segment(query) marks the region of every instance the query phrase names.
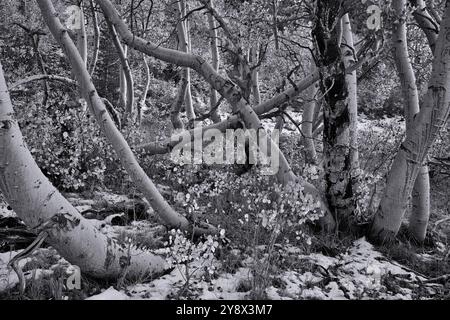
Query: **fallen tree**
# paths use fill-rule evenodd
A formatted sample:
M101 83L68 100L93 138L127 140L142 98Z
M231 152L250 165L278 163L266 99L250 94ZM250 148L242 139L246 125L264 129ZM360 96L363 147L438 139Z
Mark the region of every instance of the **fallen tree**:
M121 244L106 236L99 231L72 206L50 182L39 169L25 143L15 117L2 69L0 63L0 189L5 199L15 212L33 232L41 234L46 233L46 240L66 259L73 264L79 266L82 271L92 276L102 278L118 278L125 274L129 277L136 277L144 274L155 276L164 272L167 266L164 259L151 253L135 249L128 244Z

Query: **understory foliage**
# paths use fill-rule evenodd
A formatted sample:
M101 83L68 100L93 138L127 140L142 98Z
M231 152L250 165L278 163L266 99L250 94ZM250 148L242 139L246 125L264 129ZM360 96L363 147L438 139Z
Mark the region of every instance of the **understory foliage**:
M143 96L146 79L142 53L129 46L127 57L134 83L135 107L142 106L142 120L138 125L135 114L119 130L133 150L138 162L171 207L194 224L206 222L218 227L219 234L199 237L177 229L168 232L163 252L170 268L179 268L186 282L178 295L188 297L191 280L198 271L205 271L206 277L214 277L220 268L227 270L228 249L239 248L244 254L237 258L250 257L252 298L263 298L281 259L282 248L294 246L302 253L317 251L335 257L342 250L353 235L331 234L326 236L317 232L317 224L324 216L318 199L307 193L301 183L292 182L284 186L278 183L275 177L262 175L260 166L187 164L179 165L172 162L169 154L148 156L138 145L170 139L174 132L171 117L173 102L177 98L183 68L151 57L147 57L150 74L147 96ZM90 194L94 191L106 190L138 197L142 196L135 186L80 95L78 85L52 81L34 81L13 88L10 93L18 122L26 143L40 169L60 191ZM230 35L218 24L219 64L218 74L240 90L249 89L248 74L238 74L247 68L253 72L258 72L261 101L265 101L289 88L296 88L296 83L311 74L317 58L311 33L315 16L315 1L213 0L217 13L224 17ZM355 45L355 60L362 60L382 40L386 49L377 51L377 57L361 64L357 70L358 122L358 144L352 147L359 151L359 167L351 172L354 188L351 193L359 205L352 218L359 227L370 223L379 206L390 168L405 136L405 103L390 44L394 20L389 1L378 1L385 15L383 28L374 32L367 30L366 16L350 16ZM27 77L44 73L74 79L65 55L51 36L40 15L35 1L7 1L0 2L0 56L9 86ZM279 147L299 181L309 181L321 194L326 189L323 138L323 105L314 116L312 138L318 161L313 164L307 163L305 136L302 128L304 110L313 100L320 107L326 94L319 91L312 96L305 91L263 115L262 126L272 128L275 122L284 121ZM175 49L181 48L175 26L179 22L169 8L171 1L116 1L112 2L134 34L164 47ZM443 217L449 213L450 143L450 130L447 124L432 146L425 163L429 165L432 190L432 226L428 237L448 245L450 235ZM100 97L109 101L121 120L125 112L120 103L120 74L122 67L100 8L96 7L100 31L100 47L97 67L91 77ZM420 97L424 96L431 73L432 54L422 30L413 22L412 7L408 5L407 12L409 53ZM205 9L196 8L200 1L187 1L192 11L187 19L192 52L211 64L210 36ZM210 86L200 75L191 71L191 86L193 107L197 117L206 118L210 108ZM93 14L86 8L88 51L88 66L93 54ZM221 99L218 108L222 119L236 114L229 102ZM70 0L53 0L53 4L63 20L64 8L75 3ZM185 102L181 107L181 120L187 129L190 124L186 115ZM355 6L363 12L367 9L366 1L355 1ZM442 1L429 1L434 8L443 8ZM250 50L257 50L258 60L249 59ZM69 34L76 44L77 33L70 29ZM215 258L222 258L223 266L213 264ZM255 107L254 97L250 94L248 105ZM212 124L211 119L201 121L202 126ZM439 234L436 229L448 234L446 238ZM278 6L275 18L273 2ZM55 296L62 296L57 286ZM448 262L448 253L443 261Z

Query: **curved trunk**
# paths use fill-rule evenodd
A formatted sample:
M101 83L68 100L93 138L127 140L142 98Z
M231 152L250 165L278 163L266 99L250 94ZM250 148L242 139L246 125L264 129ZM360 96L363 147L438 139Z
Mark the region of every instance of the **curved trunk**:
M406 0L399 0L393 4L394 10L399 18L399 22L396 26L393 36L394 48L395 49L394 56L401 83L403 96L405 104L405 114L407 130L411 127L415 115L420 111L419 104L419 96L414 73L410 60L407 41L407 28L406 21L403 17L406 9ZM425 239L427 225L430 212L430 201L429 178L427 166L423 166L420 170L420 177L415 181L412 193L413 197L412 202L412 209L410 219L410 227L411 235L416 239L421 242ZM403 216L405 212L400 213Z
M120 244L100 232L73 207L55 188L43 174L35 162L24 141L15 117L5 81L2 68L0 63L0 189L7 202L28 227L40 232L47 232L48 236L47 240L63 257L89 275L102 278L117 278L125 274L129 277L136 277L145 274L155 276L163 272L168 267L163 259L151 253L130 248L125 244Z
M68 84L68 85L75 86L77 85L76 81L72 80L72 79L56 75L42 74L38 75L36 75L28 77L24 79L20 80L9 86L9 90L11 91L16 89L16 88L26 84L30 82L42 80L46 80L57 81Z
M215 89L229 102L233 109L233 113L237 113L244 123L247 129L254 129L262 133L261 141L267 141L267 149L271 151L275 158L278 158L279 162L277 169L276 176L280 184L286 185L291 182L297 182L304 186L305 192L311 194L315 199L321 203L322 208L326 214L326 219L327 228L333 228L333 219L329 213L326 203L317 189L312 185L295 176L289 164L283 154L272 140L264 129L256 113L242 96L239 91L232 82L220 76L205 60L198 56L164 48L160 46L156 46L149 41L146 41L134 35L130 32L109 0L95 0L98 2L106 16L113 21L124 42L135 49L167 62L175 63L180 66L189 67L196 71ZM308 80L315 82L313 79Z
M287 102L296 97L307 89L319 80L320 76L318 71L316 71L295 84L295 87L292 87L254 107L254 110L257 115L262 115ZM223 132L228 128L234 128L239 122L239 118L233 115L218 123L207 126L189 130L186 135L192 139L183 140L187 143L195 137L202 136L202 134L205 130L216 129ZM171 138L161 141L143 144L135 147L138 149L145 151L148 156L159 154L165 154L171 152L171 151L175 145L179 145L177 141L174 141ZM364 58L347 70L349 72L355 70L364 63L371 60L370 58ZM152 56L147 49L140 44L135 43L137 50L144 52ZM319 126L323 121L321 114L316 122ZM319 102L315 114L320 113L321 105ZM183 62L189 65L190 64L176 58L172 63ZM313 127L313 137L319 133L315 129L318 129ZM213 82L209 81L209 82L213 88L214 86ZM207 79L208 75L206 74L203 76ZM323 126L319 129L322 130Z
M104 102L99 96L96 90L76 48L66 31L57 17L55 10L50 0L37 0L39 6L45 21L53 35L65 52L86 100L101 129L116 152L123 166L129 174L131 179L143 194L164 222L171 227L197 232L207 232L212 230L193 229L191 224L186 218L175 212L162 196L153 183L140 166L128 144L115 125L106 109Z
M305 151L305 159L306 163L315 165L317 162L317 155L313 135L313 124L315 113L316 108L317 110L317 104L316 97L318 90L317 86L312 86L309 88L308 101L305 105L302 116L302 122L301 127L303 135ZM315 71L315 65L312 69L312 71Z
M396 236L401 225L403 215L412 192L415 182L424 162L430 147L435 140L439 132L446 122L450 111L450 57L448 49L450 42L450 6L447 2L439 36L436 45L431 77L428 84L428 90L423 100L419 113L415 114L407 128L405 140L402 144L395 158L387 179L387 184L369 234L373 241L380 242L389 242Z

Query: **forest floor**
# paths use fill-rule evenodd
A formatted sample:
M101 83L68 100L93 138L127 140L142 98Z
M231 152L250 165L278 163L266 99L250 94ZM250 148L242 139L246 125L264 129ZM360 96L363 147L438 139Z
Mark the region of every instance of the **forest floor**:
M27 282L25 294L18 293L18 276L7 264L20 250L8 250L3 246L0 251L0 299L249 299L253 298L276 299L448 299L450 295L450 285L444 273L450 271L448 265L448 248L442 243L437 242L433 248L413 250L404 244L396 248L396 255L382 248L375 248L363 238L359 238L335 250L318 250L306 254L292 245L275 246L278 263L261 277L255 277L256 271L266 267L254 259L256 251L266 252L263 246L253 248L253 254L232 244L218 251L214 259L194 261L188 264L191 275L187 284L185 273L185 266L181 265L157 279L140 279L130 283L97 281L82 275L82 290L68 290L64 281L73 270L73 266L64 259L51 247L38 248L31 256L19 261ZM164 254L164 228L159 228L156 223L148 220L134 221L126 225L115 218L125 215L114 213L101 219L91 219L98 229L110 236L122 240L128 236L140 237L139 242L156 253ZM100 198L111 204L130 201L127 197L98 192L93 199L83 199L73 193L68 198L82 212L94 207L98 208ZM5 205L1 205L0 218L14 218L15 214ZM441 277L431 271L438 269ZM210 274L211 266L214 266L214 272Z
M18 276L8 265L9 261L32 241L34 237L5 203L0 202L0 299L450 299L450 293L450 224L443 220L448 217L450 204L448 178L439 182L434 178L432 185L432 214L426 244L420 248L401 235L397 244L388 248L373 246L363 238L344 238L333 235L315 235L312 244L307 249L297 247L291 244L276 245L272 248L243 241L243 233L250 231L239 228L239 215L219 217L213 224L226 224L227 234L231 241L216 250L214 258L195 260L187 264L189 276L186 280L186 265L179 265L157 279L137 279L131 282L121 281L99 281L82 274L80 290L68 290L66 280L75 268L57 253L52 247L44 245L19 263L26 279L26 291L20 294ZM136 195L119 195L110 190L65 194L68 200L103 233L120 241L131 239L145 249L163 255L167 254L166 247L169 236L167 231L160 223L146 201ZM385 148L394 149L396 141L393 137L399 134L392 129L396 119L388 119L384 121L361 121L360 130L366 142L362 146L370 148L361 154L368 160L362 163L363 169L379 168L389 154L389 150L378 150L376 146L392 143ZM171 199L178 192L186 192L186 185L169 184L175 179L166 179L167 167L151 167L152 177L160 190ZM287 123L284 131L296 134L296 125ZM296 122L300 122L301 118L292 115ZM384 144L372 142L379 140Z

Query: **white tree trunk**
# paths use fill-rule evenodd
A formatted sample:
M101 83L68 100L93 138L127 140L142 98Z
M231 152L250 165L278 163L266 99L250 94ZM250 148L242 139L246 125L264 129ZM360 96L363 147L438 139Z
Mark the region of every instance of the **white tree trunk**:
M171 109L171 122L173 126L174 130L180 130L184 129L184 126L180 116L182 105L185 100L187 92L188 82L188 68L183 68L180 73L181 77L179 84L178 89L177 95L172 104Z
M143 62L145 74L145 83L144 83L142 96L138 107L137 118L137 122L139 126L141 124L142 116L142 111L146 105L146 101L150 84L151 77L148 62L146 57L145 54L142 54L143 58Z
M346 72L346 79L348 94L348 103L350 138L350 146L351 168L354 173L359 167L358 137L358 108L357 85L357 78L356 69L352 72ZM354 46L353 36L351 26L349 15L345 14L342 19L342 40L341 47L343 59L346 69L357 62L356 53Z
M217 25L212 14L208 11L207 15L208 15L209 32L211 53L212 61L212 66L216 72L219 70L220 60L218 46L218 40ZM221 119L218 112L217 102L218 104L217 92L214 88L210 88L210 110L211 114L210 119L215 123L220 123ZM209 4L213 9L214 5L213 0L209 0Z
M100 48L100 31L98 17L95 8L94 0L90 0L90 7L93 21L92 21L94 33L94 49L93 53L92 58L89 65L89 74L92 76L94 73L98 59L99 52Z
M118 36L114 25L106 18L106 22L108 26L110 34L121 64L120 75L120 89L121 103L125 110L124 119L125 121L128 117L132 117L134 102L134 83L132 74L130 66L127 58L128 52L128 47L122 45Z
M186 53L190 53L190 48L189 37L187 33L186 23L182 20L185 16L185 9L186 9L184 1L180 0L173 3L174 11L178 20L177 27L178 43L179 41L180 51ZM185 103L186 115L190 122L194 121L196 117L194 109L192 100L191 85L191 79L190 72L189 68L185 68L184 77L186 78L187 84L185 87Z
M318 87L314 86L311 86L308 91L307 102L304 107L302 118L302 122L301 127L303 134L304 143L305 151L305 159L306 163L311 164L317 164L317 155L313 135L313 125L315 110L316 110ZM315 71L315 65L312 70Z
M140 166L128 144L115 125L108 112L103 101L98 94L76 48L71 39L58 18L55 10L50 0L37 0L39 6L45 21L54 37L63 49L69 61L86 100L101 129L116 152L123 166L130 176L131 179L146 198L165 223L171 227L178 228L199 233L216 231L206 226L206 231L202 227L198 227L193 228L190 222L184 217L176 212L164 199L151 180Z
M448 119L450 108L450 52L448 48L450 44L450 6L447 1L441 28L436 45L431 77L428 84L428 90L420 107L420 112L415 115L407 129L405 140L402 144L395 158L387 179L387 184L371 228L370 237L376 242L390 242L396 235L401 225L403 215L411 195L414 184L429 150L437 135Z
M339 12L341 6L338 1L330 0L316 1L316 19L312 33L314 37L316 48L317 65L321 74L321 91L324 96L323 101L324 126L323 135L323 160L325 176L325 193L333 215L337 217L341 229L345 231L353 228L355 215L358 210L358 204L356 200L356 190L352 173L351 162L350 120L349 109L350 100L346 80L346 76L349 71L344 67L343 54L340 48L341 43L342 27ZM329 22L335 20L335 25Z
M126 244L120 244L101 233L72 206L55 188L43 174L35 162L24 141L15 117L2 69L0 63L0 189L7 202L28 227L39 231L46 231L49 236L47 241L68 261L80 267L82 271L92 276L102 278L118 278L126 272L127 276L134 277L146 274L155 276L163 272L167 267L163 259L151 253L133 249L129 251ZM81 56L78 63L82 64Z
M403 95L405 103L405 115L407 130L411 127L415 115L420 111L419 104L419 95L416 83L416 78L411 64L408 50L406 21L404 17L406 6L406 0L397 0L393 5L394 10L399 18L399 22L396 26L393 36L394 48L395 48L394 57L401 82ZM413 237L420 242L424 241L426 234L427 226L430 213L430 196L428 167L423 165L420 169L420 173L414 184L412 195L412 207L410 219L410 230Z
M80 29L78 29L77 36L77 47L82 59L86 65L87 61L87 39L85 23L84 6L83 1L80 1Z
M267 150L273 150L279 157L279 169L276 176L280 184L286 185L291 182L297 182L303 185L305 192L311 194L315 199L321 203L323 209L326 213L326 220L327 228L333 227L334 221L320 192L313 186L295 175L283 154L275 143L269 137L263 127L256 113L242 96L242 95L232 82L220 76L203 58L158 46L151 42L136 36L131 33L109 0L96 0L102 9L104 13L115 25L124 42L135 49L154 57L180 66L192 68L196 71L215 89L229 102L233 109L234 113L238 114L244 123L246 128L260 131L263 135L262 139L267 139Z

